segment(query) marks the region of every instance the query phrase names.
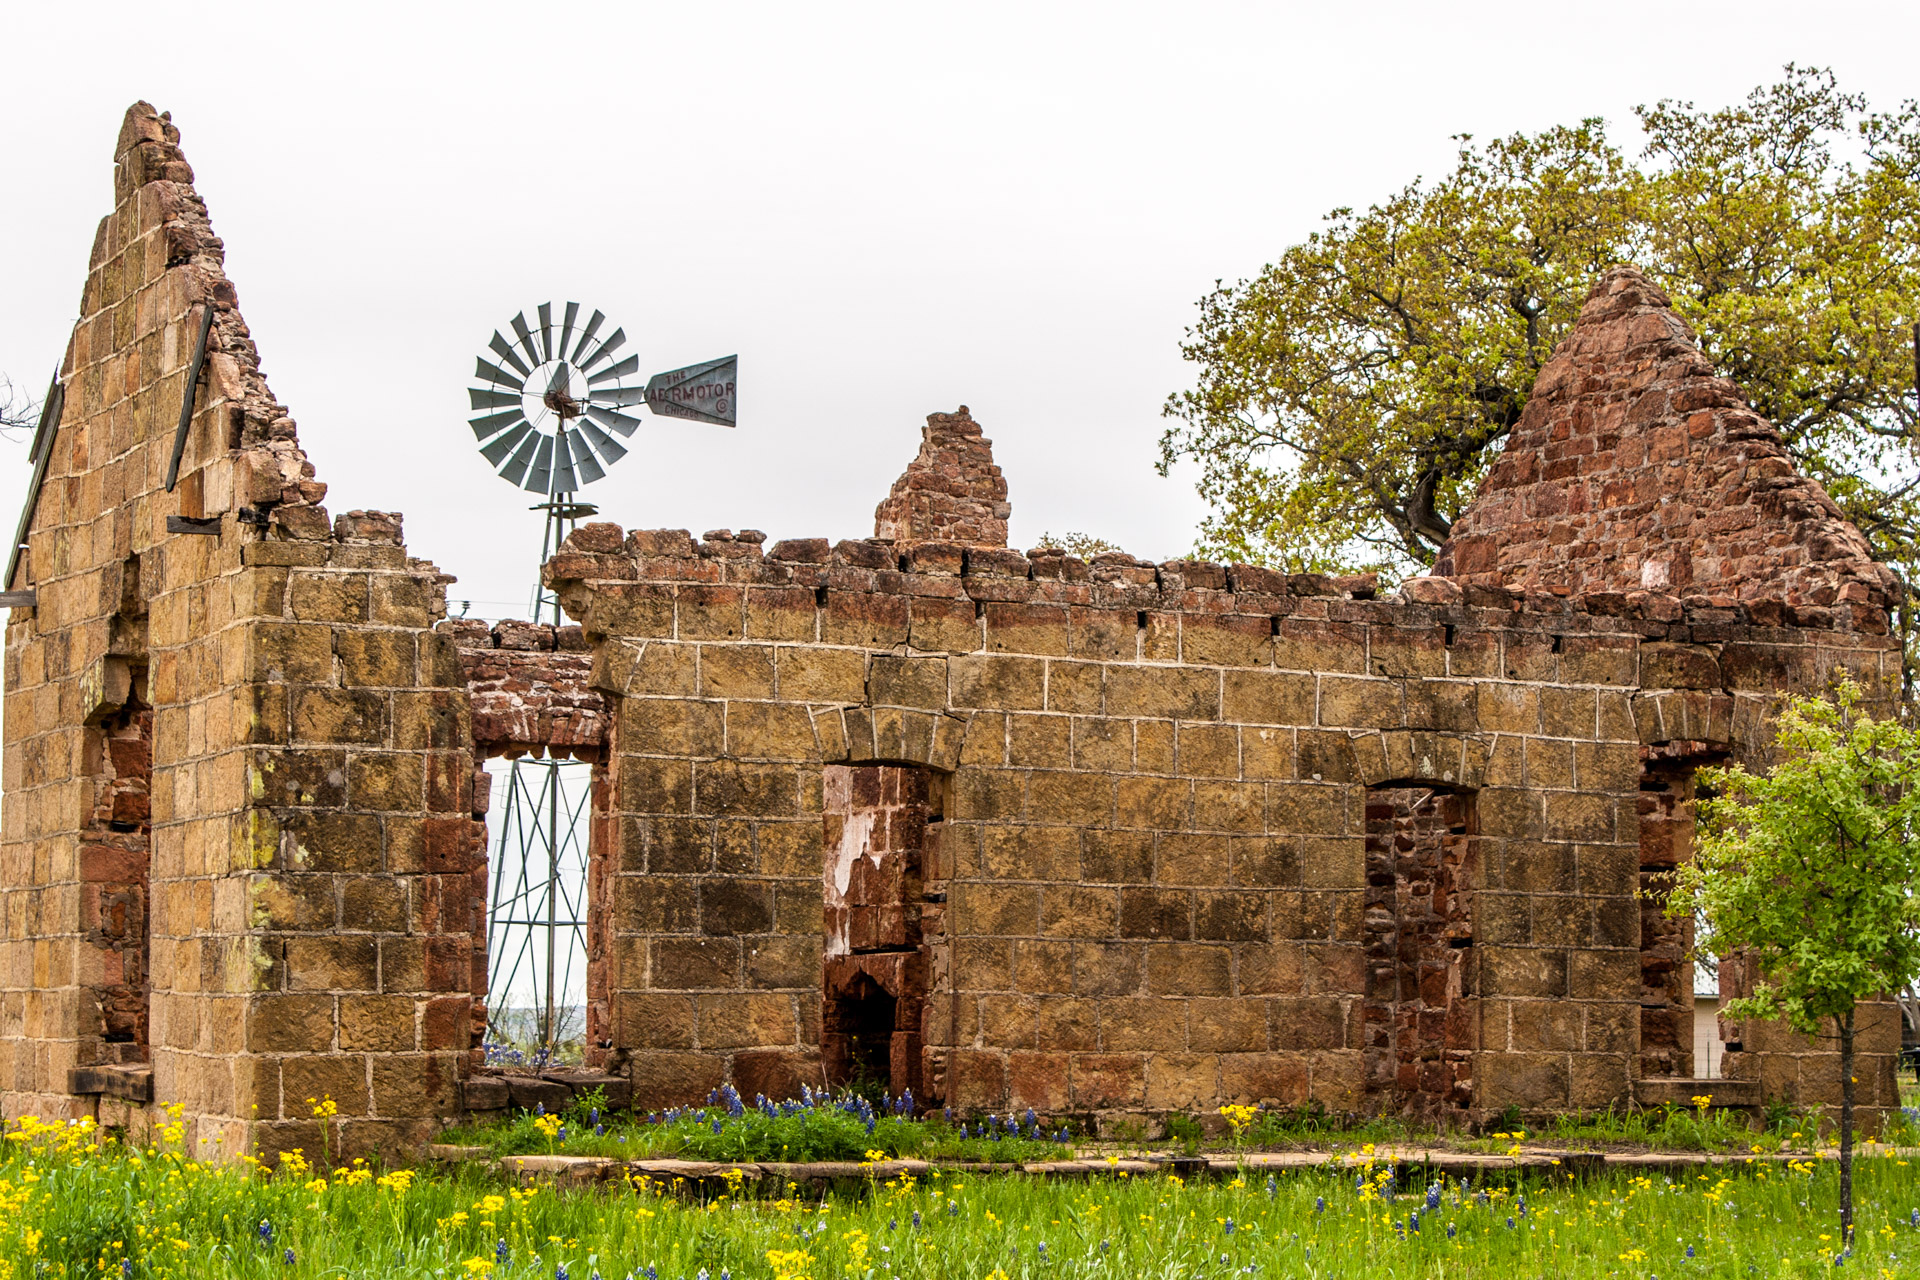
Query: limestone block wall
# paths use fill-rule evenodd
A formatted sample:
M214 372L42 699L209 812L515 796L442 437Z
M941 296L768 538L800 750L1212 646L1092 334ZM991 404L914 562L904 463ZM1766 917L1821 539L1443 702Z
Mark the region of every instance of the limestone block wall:
M1413 598L1371 599L1371 583L1188 562L1042 556L941 544L782 542L767 549L594 524L575 533L547 574L590 641L611 717L608 871L602 886L611 1026L642 1106L698 1098L726 1078L750 1096L821 1078L823 772L828 765L913 764L940 779L944 812L922 867L924 899L943 919L929 943L922 1097L966 1107L1086 1111L1211 1107L1225 1101L1321 1102L1334 1110L1408 1110L1455 1091L1454 1108L1543 1110L1625 1103L1641 1047L1640 803L1644 761L1665 743L1700 743L1758 763L1770 701L1780 687L1812 687L1839 666L1878 681L1899 663L1884 634L1847 630L1849 614L1832 610L1821 628L1762 625L1733 603L1649 593L1579 597L1423 580ZM1427 791L1445 796L1432 855L1369 871L1369 813L1412 812ZM1891 1057L1870 1060L1875 1105L1891 1102ZM1379 933L1405 925L1412 942L1385 946Z
M474 813L466 682L451 642L432 633L449 579L405 552L398 516L356 511L331 521L287 410L273 400L172 122L141 103L129 111L116 148L115 205L96 238L77 324L61 370L66 416L39 444L49 453L11 589L33 589L34 606L13 609L6 631L5 801L0 820L0 1108L145 1126L148 1102L182 1104L202 1154L318 1144L307 1098L332 1095L350 1149L421 1138L458 1109L457 1077L465 1069L473 919L465 887L483 841ZM177 488L164 488L180 405L194 402ZM206 308L214 315L204 380L190 387L187 364Z

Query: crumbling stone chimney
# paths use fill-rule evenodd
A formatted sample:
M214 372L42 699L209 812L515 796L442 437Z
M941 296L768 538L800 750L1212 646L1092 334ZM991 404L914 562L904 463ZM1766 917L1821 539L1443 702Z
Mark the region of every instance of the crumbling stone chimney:
M1006 547L1010 509L1006 480L993 460L991 444L971 417L968 407L962 404L954 414L929 414L921 449L876 511L876 537L899 543L938 541L978 546Z

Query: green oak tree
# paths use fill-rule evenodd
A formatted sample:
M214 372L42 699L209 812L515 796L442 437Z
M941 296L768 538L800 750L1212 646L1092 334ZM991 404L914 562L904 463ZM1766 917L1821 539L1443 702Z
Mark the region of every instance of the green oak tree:
M1780 1019L1800 1034L1837 1036L1840 1080L1840 1219L1843 1244L1853 1239L1852 1164L1859 1004L1901 990L1920 977L1920 900L1912 891L1920 876L1920 730L1869 714L1861 688L1843 679L1828 697L1787 698L1777 722L1777 764L1761 775L1739 766L1699 770L1699 781L1714 794L1701 804L1695 856L1676 870L1667 909L1675 916L1697 915L1719 955L1741 957L1752 989L1724 1007L1731 1017ZM1879 1015L1897 1019L1888 1006Z
M1343 207L1253 278L1220 287L1202 301L1182 351L1197 367L1196 385L1169 398L1160 469L1192 460L1211 511L1200 530L1200 554L1294 569L1373 569L1399 575L1429 564L1524 406L1538 371L1573 321L1595 278L1613 262L1635 262L1667 290L1719 371L1735 379L1782 432L1799 467L1822 481L1889 562L1920 560L1920 420L1913 394L1920 300L1920 106L1873 113L1863 98L1842 92L1830 72L1787 66L1782 81L1718 111L1669 100L1636 110L1645 145L1636 161L1614 146L1601 119L1476 144L1463 136L1455 169L1435 183L1416 182L1363 212Z

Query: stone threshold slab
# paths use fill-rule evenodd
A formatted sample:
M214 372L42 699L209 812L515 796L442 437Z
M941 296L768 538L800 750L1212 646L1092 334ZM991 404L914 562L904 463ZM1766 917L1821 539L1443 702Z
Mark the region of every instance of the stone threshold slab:
M953 1173L1071 1178L1154 1176L1169 1173L1218 1177L1247 1173L1418 1166L1457 1175L1520 1172L1586 1176L1612 1169L1662 1172L1758 1164L1780 1165L1807 1160L1837 1161L1837 1150L1812 1153L1599 1152L1527 1147L1516 1155L1413 1148L1381 1148L1371 1152L1268 1152L1155 1160L1132 1158L1093 1158L1014 1164L944 1163L910 1159L874 1162L737 1162L655 1159L624 1161L615 1158L557 1155L524 1155L501 1158L499 1169L519 1182L548 1181L577 1187L619 1179L722 1188L729 1183L768 1183L774 1191L791 1185L817 1187ZM1877 1145L1856 1150L1857 1159L1920 1159L1920 1148L1895 1148ZM437 1146L429 1151L437 1159L484 1159L485 1148Z

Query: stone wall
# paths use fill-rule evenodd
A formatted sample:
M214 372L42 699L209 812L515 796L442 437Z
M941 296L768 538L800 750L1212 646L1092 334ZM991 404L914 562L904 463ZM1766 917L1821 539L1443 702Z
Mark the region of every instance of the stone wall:
M62 376L66 402L31 509L25 551L11 588L36 592L8 621L0 892L9 926L0 948L0 1108L146 1126L146 1100L183 1105L198 1153L318 1144L308 1097L333 1096L349 1147L419 1140L456 1111L468 1045L469 873L479 852L465 678L452 645L430 631L444 611L445 576L405 552L398 516L356 511L331 521L287 410L273 400L171 121L141 103L129 111L116 148L114 211L101 223ZM196 397L177 489L164 489L180 404ZM214 314L204 381L190 388L187 368L203 308ZM201 532L169 529L170 516L198 522Z
M617 730L609 767L608 996L616 1041L631 1050L635 1095L649 1105L696 1099L729 1077L748 1094L818 1078L824 942L819 899L833 767L910 764L942 779L945 812L922 894L944 905L944 957L929 967L922 1097L964 1107L1088 1111L1210 1107L1224 1101L1320 1102L1335 1110L1599 1107L1626 1101L1640 1051L1643 985L1640 805L1644 763L1666 744L1702 742L1759 763L1777 688L1813 686L1841 667L1877 684L1898 669L1898 655L1878 630L1767 625L1735 603L1423 582L1417 592L1445 602L1370 598L1370 583L1198 563L1076 558L929 544L785 542L764 549L598 524L581 528L548 566L548 578L596 648L595 676ZM1456 796L1427 864L1389 867L1386 897L1369 887L1369 812L1384 788ZM1865 1073L1877 1106L1892 1100L1889 1056ZM1370 1041L1375 1015L1398 1036Z

